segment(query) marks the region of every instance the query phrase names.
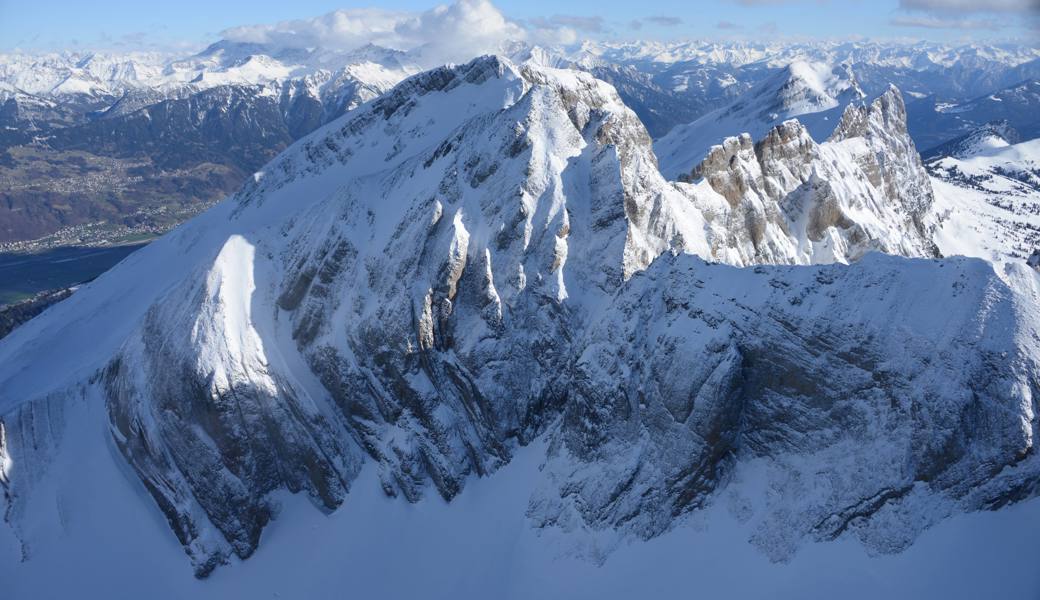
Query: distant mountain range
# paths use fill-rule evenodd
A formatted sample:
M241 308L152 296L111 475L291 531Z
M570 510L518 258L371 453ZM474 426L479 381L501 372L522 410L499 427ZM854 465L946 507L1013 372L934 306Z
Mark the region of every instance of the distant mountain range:
M67 53L0 55L0 183L0 242L10 248L36 248L70 244L101 244L163 231L223 197L290 143L382 93L407 76L431 65L422 48L406 52L370 45L348 50L307 49L222 40L189 57L157 53ZM571 47L548 48L506 41L501 52L519 63L582 69L612 84L656 139L672 133L658 145L690 167L725 137L745 131L757 137L786 118L797 116L819 142L827 136L846 105L858 99L876 97L894 83L907 95L910 132L919 148L931 148L983 123L1003 118L1028 137L1038 130L1040 50L1026 46L854 43L584 43Z

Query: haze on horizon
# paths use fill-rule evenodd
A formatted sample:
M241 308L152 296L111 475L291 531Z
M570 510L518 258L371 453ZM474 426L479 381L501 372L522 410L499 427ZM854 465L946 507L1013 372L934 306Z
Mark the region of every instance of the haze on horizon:
M0 0L0 52L66 50L149 50L183 52L201 48L217 40L270 41L345 47L370 42L405 49L435 38L460 37L460 44L472 38L523 39L537 43L570 44L586 40L652 40L703 39L740 40L856 39L863 38L909 41L928 40L957 43L982 42L1012 42L1032 45L1040 42L1040 0L892 0L839 2L835 0L737 0L681 2L677 0L653 0L636 4L577 1L562 5L544 0L498 0L464 0L432 6L430 0L388 0L374 7L371 0L302 0L292 3L270 0L216 3L191 0L175 3L141 3L128 0L99 0L87 3L70 0L53 0L42 3L22 3Z

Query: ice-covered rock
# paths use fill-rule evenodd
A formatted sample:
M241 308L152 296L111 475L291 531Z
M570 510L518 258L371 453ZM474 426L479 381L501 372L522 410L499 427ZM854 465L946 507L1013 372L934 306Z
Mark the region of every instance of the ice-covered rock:
M1034 293L1012 289L982 260L914 261L874 255L852 266L731 268L684 256L665 256L634 278L579 342L562 424L549 453L548 468L556 482L535 495L530 515L539 525L591 530L620 529L648 538L668 529L678 515L709 505L738 462L766 464L771 498L752 541L775 560L787 560L801 543L853 534L875 552L895 552L907 547L922 530L953 512L996 508L1035 493L1038 373L1040 354L1030 338L1038 329Z

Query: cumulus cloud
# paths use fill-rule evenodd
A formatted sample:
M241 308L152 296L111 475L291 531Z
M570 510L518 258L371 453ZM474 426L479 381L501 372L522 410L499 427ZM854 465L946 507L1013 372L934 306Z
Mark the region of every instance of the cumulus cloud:
M225 40L270 44L286 47L319 47L337 49L351 49L369 43L405 51L419 49L424 59L432 63L465 61L477 55L499 51L505 40L523 40L541 44L572 43L577 39L576 26L593 27L603 25L600 18L583 21L578 17L559 16L524 24L508 19L489 0L457 0L452 4L439 6L423 12L409 12L378 9L352 9L338 10L316 18L286 21L270 25L257 25L231 28L220 33Z

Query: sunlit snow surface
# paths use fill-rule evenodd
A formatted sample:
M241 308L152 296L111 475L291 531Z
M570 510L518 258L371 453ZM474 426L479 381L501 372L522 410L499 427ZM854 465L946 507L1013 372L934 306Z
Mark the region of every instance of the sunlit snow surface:
M939 158L929 163L936 200L935 211L942 221L935 239L944 255L958 255L973 256L996 262L1022 261L1040 246L1040 140L1032 140L1011 145L999 139L986 138L963 156Z

